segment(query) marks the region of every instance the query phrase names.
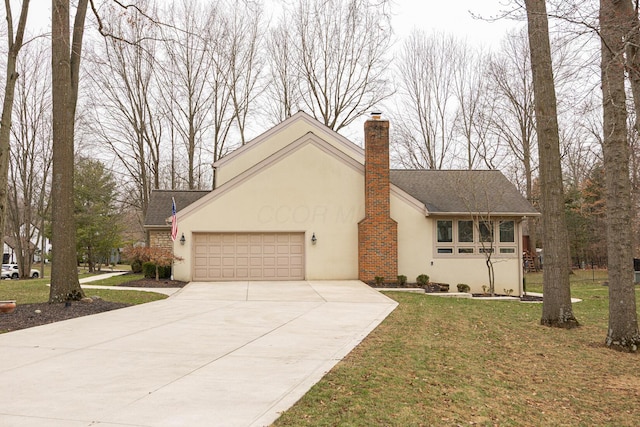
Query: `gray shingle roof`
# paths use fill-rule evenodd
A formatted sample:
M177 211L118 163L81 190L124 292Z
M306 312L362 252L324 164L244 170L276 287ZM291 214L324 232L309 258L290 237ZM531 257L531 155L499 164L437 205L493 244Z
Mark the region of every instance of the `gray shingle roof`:
M506 178L500 171L492 170L390 170L390 179L392 183L424 204L430 214L459 214L478 213L507 214L527 216L538 215L535 209ZM171 198L174 196L178 212L211 192L207 190L152 190L145 220L145 227L169 227L166 221L171 215Z
M390 170L390 182L425 204L430 214L469 213L511 214L522 215L538 215L537 211L506 178L500 171L494 170Z
M144 224L147 226L169 226L166 222L167 218L170 218L172 213L172 197L175 198L176 206L176 210L179 211L211 192L207 190L153 190L150 197Z

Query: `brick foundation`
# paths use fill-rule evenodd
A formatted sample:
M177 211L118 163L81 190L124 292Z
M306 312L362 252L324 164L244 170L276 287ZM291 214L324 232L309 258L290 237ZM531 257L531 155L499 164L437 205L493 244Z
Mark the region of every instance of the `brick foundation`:
M369 120L364 124L365 138L365 217L358 225L359 267L359 279L366 282L374 281L376 276L384 277L385 281L397 281L397 223L390 216L389 146L389 122L385 120Z

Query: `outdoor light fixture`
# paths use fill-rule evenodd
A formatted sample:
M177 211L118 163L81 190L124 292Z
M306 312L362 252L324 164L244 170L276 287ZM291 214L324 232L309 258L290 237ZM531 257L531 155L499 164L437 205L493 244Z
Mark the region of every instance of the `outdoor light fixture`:
M180 239L180 244L183 245L184 245L186 240L183 232Z
M315 235L315 233L313 233L311 239L312 244L315 245L317 241L317 239Z

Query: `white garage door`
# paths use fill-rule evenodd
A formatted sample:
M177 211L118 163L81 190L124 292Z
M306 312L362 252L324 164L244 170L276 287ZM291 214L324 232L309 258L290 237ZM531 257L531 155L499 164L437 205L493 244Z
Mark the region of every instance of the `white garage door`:
M194 261L193 280L202 281L250 280L304 280L304 233L196 233L193 238L194 244Z

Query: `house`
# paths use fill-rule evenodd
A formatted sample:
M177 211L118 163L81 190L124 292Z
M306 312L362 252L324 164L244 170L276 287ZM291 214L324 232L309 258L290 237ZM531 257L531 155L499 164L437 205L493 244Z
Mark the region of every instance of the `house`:
M51 250L51 244L49 239L45 237L43 242L42 236L39 228L32 225L30 228L32 236L28 243L28 248L33 254L32 262L40 262L42 254L41 246L44 244L45 251L45 257ZM25 251L27 247L27 238L23 236L21 246L18 241L14 236L5 236L3 243L3 264L18 262L18 252L22 247ZM27 234L26 233L24 224L20 228L21 235Z
M499 171L389 170L389 122L378 117L365 122L365 151L303 112L299 112L214 164L216 188L211 191L156 191L152 193L145 224L151 245L169 248L184 260L174 264L174 278L187 281L288 280L359 279L370 283L379 277L395 282L398 275L405 275L411 283L420 274L429 274L431 281L449 283L454 291L456 283L466 283L476 292L488 283L486 256L490 254L495 271L495 290L512 289L516 295L522 291L522 219L539 214ZM174 242L170 238L172 196L177 205L178 235Z

